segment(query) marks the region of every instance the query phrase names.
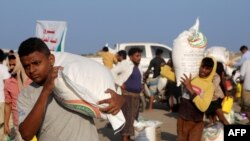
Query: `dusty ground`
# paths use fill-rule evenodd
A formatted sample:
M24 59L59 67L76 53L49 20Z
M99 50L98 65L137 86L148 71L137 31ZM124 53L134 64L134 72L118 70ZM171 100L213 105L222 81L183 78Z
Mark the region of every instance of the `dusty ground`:
M155 107L152 111L148 111L140 112L140 117L141 115L144 119L153 120L157 120L162 122L162 125L160 126L161 132L161 141L175 141L177 133L176 132L176 118L177 114L176 113L168 112L163 104L158 104L153 106ZM114 135L112 128L105 127L105 126L107 122L103 120L97 119L95 119L95 122L98 129L99 137L100 141L120 141L121 139L119 133L116 135Z

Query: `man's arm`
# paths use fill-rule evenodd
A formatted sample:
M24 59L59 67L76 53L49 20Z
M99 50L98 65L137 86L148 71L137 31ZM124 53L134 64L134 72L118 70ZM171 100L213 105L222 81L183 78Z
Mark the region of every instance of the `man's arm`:
M98 102L98 104L102 104L106 103L110 105L109 106L104 108L100 108L100 112L101 110L102 112L110 114L115 115L119 112L121 108L124 103L124 96L122 95L117 94L116 92L110 89L108 89L104 92L109 93L110 93L111 97L112 98L102 100Z
M212 100L212 99L214 92L214 86L212 85L207 87L209 88L206 90L205 91L205 92L201 98L201 96L197 96L193 98L193 101L196 106L200 111L205 112L208 108Z
M234 64L233 63L233 67L237 68L240 67L242 67L240 66L244 63L242 62L245 62L246 58L247 59L244 53L243 55L239 61Z
M113 77L115 81L115 84L119 86L121 86L122 85L120 81L118 79L118 75L119 75L123 72L124 68L124 62L122 62L112 68L111 71Z
M240 79L243 81L246 74L246 69L247 71L246 67L247 69L247 63L243 63L243 64L240 70Z
M14 93L10 90L13 90L13 87L10 82L11 79L7 79L9 80L4 80L4 92L5 100L4 115L4 132L5 134L9 134L10 132L9 125L9 121L11 113L12 107L11 107L12 105L11 98L12 100L11 93Z
M182 84L184 85L188 92L190 96L190 97L196 106L200 111L205 112L210 104L211 102L214 91L214 87L212 83L211 84L208 88L205 92L202 97L200 96L199 95L195 90L193 90L191 83L191 73L189 77L187 77L184 73L184 78L182 78Z
M10 133L9 124L10 114L11 116L11 111L12 107L11 109L12 103L11 102L7 103L8 102L5 102L4 115L4 130L5 134L9 134Z
M48 100L53 88L54 88L54 81L57 76L59 68L60 69L62 68L60 67L54 67L52 70L43 86L44 86L41 92L39 97L31 111L21 124L19 126L19 130L24 140L31 140L36 134L40 128L42 124L43 120L45 116Z
M19 130L21 134L23 139L26 140L31 140L33 137L38 131L39 130L43 120L46 112L46 108L49 96L52 91L50 90L52 89L47 89L44 87L36 103L31 111L25 119L19 126Z
M149 65L147 69L143 75L143 81L145 82L149 75L152 67L153 67L153 63L152 60L151 60Z

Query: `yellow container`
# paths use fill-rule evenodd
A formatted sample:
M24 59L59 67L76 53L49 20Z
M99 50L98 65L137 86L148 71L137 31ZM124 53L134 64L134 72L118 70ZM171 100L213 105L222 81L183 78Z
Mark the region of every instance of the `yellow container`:
M37 141L37 140L36 136L34 136L31 141Z
M233 98L229 96L228 96L224 97L224 98L222 102L222 111L226 113L229 113L231 110L233 106Z
M236 97L239 98L241 97L242 90L242 86L241 83L238 82L236 86Z
M171 67L167 65L165 65L161 67L160 75L165 78L167 78L167 79L172 81L175 82L175 73L173 72Z

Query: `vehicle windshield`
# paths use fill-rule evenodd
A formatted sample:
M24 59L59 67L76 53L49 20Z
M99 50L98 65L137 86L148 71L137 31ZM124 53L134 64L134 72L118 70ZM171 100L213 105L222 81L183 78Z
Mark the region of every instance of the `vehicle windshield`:
M154 58L155 56L156 49L158 49L158 48L163 50L163 52L162 57L165 58L170 58L171 51L166 48L164 48L161 46L151 46L151 50L153 54L152 55Z

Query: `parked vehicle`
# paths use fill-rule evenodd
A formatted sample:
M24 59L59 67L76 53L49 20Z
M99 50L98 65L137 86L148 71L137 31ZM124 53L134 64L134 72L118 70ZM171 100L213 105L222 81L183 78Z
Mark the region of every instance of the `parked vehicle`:
M172 53L172 48L169 47L163 44L156 43L142 42L133 42L129 43L123 43L115 44L115 46L113 47L109 47L109 51L115 54L117 52L120 50L124 50L127 52L128 52L130 48L136 47L142 49L142 57L140 63L142 66L144 72L146 71L148 67L150 62L155 56L156 49L162 49L163 51L162 57L163 57L166 62L170 59L171 51ZM165 80L158 84L165 85L160 88L155 96L155 102L160 103L165 102L165 87L167 83L167 80ZM148 100L148 92L147 94L145 90L144 92L144 95L141 96L141 109L142 111L145 110ZM102 64L103 64L102 59L100 56L96 56L94 57L88 57L90 58ZM147 85L145 84L144 86L146 90L147 89ZM151 74L149 77L149 79L151 75L152 76Z
M165 60L167 62L169 60L172 49L172 48L169 47L163 44L156 43L142 42L132 42L130 43L124 43L114 44L116 45L112 48L109 47L110 51L111 52L115 53L119 51L120 50L126 50L128 52L129 49L135 47L137 47L143 50L142 55L141 62L140 62L142 66L144 71L147 69L151 59L155 57L155 50L159 48L163 50L163 52L162 56ZM102 63L102 58L100 57L89 57L92 59L100 63Z

